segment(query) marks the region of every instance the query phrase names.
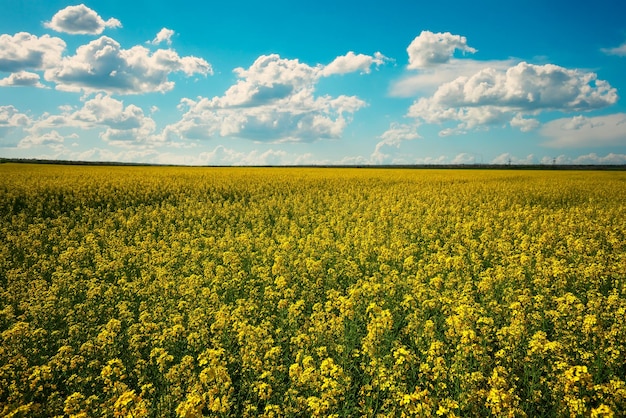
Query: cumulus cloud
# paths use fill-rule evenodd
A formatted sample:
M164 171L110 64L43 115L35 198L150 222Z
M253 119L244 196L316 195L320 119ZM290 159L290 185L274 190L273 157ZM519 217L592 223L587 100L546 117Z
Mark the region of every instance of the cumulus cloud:
M609 55L626 56L626 42L623 43L623 44L617 47L609 48L602 48L602 52Z
M405 124L392 123L389 129L383 133L380 137L385 144L397 146L403 141L412 140L420 138L416 130L417 126L413 125Z
M377 51L373 56L362 54L356 54L350 50L346 55L337 57L329 64L325 66L321 72L323 76L329 76L335 74L344 74L359 71L363 73L370 73L372 65L380 66L389 59Z
M151 44L156 45L160 44L164 42L168 45L172 44L171 38L175 33L172 29L162 28L157 34L154 39L150 42Z
M249 107L267 104L294 97L294 92L307 93L312 90L320 71L320 67L312 67L295 59L284 59L276 54L260 56L248 69L238 68L234 70L239 79L236 84L230 87L222 97L216 97L211 100L210 106L223 108L232 107Z
M159 140L153 135L156 129L156 125L153 119L145 115L142 109L132 104L125 106L123 102L104 95L99 94L94 98L84 103L83 108L70 115L71 119L87 125L105 127L105 130L100 135L102 139L115 145L155 144L153 143Z
M609 165L621 165L626 164L626 154L610 153L604 156L600 156L595 153L588 154L582 155L575 157L561 155L554 157L544 156L539 163L546 165L563 165L565 164L570 165L574 164L581 165L596 165L600 164Z
M31 134L27 136L20 140L18 144L18 148L30 148L40 146L47 146L58 149L64 142L64 137L55 130L41 134Z
M510 126L526 132L539 128L540 124L537 118L540 113L549 111L566 112L578 112L596 110L612 105L618 101L617 90L606 81L598 79L594 72L566 68L551 64L537 65L512 59L484 61L454 57L455 52L473 53L477 50L469 46L465 37L448 33L434 33L424 30L408 47L409 62L407 68L413 71L391 84L390 95L396 97L411 97L420 96L409 108L406 116L414 119L416 124L449 124L440 130L439 135L444 136L463 134L473 130L486 130L493 126Z
M549 110L566 111L582 111L598 109L614 104L618 98L616 90L606 81L598 80L595 73L568 69L551 64L537 65L522 62L503 71L488 67L469 77L463 76L440 86L431 97L420 98L409 108L408 116L429 123L442 123L448 121L460 121L456 128L441 131L442 136L449 133L461 133L471 129L505 122L510 119L512 113L536 113ZM521 124L520 115L512 124ZM525 122L524 127L531 127L533 123Z
M0 106L0 126L8 127L25 126L29 124L30 119L26 114L20 113L18 109L11 105L6 106Z
M474 48L469 46L465 37L449 33L435 33L428 31L422 31L420 35L415 38L407 48L408 58L407 72L399 79L392 82L389 91L390 95L394 97L413 97L417 95L431 94L441 85L463 76L470 76L486 68L493 68L499 70L505 70L518 62L512 59L482 61L464 57L468 53L472 54L478 51ZM460 51L464 54L462 58L454 58L455 51Z
M282 142L308 142L323 138L339 138L348 122L347 117L366 104L361 100L355 97L340 96L336 98L324 97L314 98L310 92L300 92L302 93L269 101L263 104L257 102L254 106L244 107L215 107L211 100L204 98L197 101L185 100L182 104L186 111L181 120L165 129L165 135L169 140L172 135L184 138L197 139L206 139L215 136L235 136L259 141Z
M311 66L296 59L285 59L276 54L260 56L248 69L238 68L234 70L239 80L227 90L223 96L211 98L183 99L179 108L185 111L180 121L167 127L164 132L166 138L177 137L199 139L217 136L234 136L260 141L280 142L291 141L295 142L331 138L339 138L355 112L365 106L365 102L354 96L315 96L315 86L321 77L358 71L366 72L371 66L383 61L382 54L370 57L350 53L337 58L327 66L321 65Z
M622 165L626 164L626 154L610 153L604 156L600 156L595 153L589 153L591 154L582 155L575 158L571 161L575 164L590 164L597 165L595 164L618 165Z
M391 154L383 152L383 147L387 144L378 143L375 148L374 152L370 156L369 160L365 160L362 164L393 164L393 159Z
M105 28L113 28L122 27L121 22L117 19L111 18L106 21L101 18L95 11L82 4L75 6L69 6L61 10L54 15L50 22L43 23L45 26L58 32L62 32L72 34L86 34L97 35L102 33Z
M499 71L505 71L520 62L512 59L502 60L491 60L483 61L472 59L451 59L449 62L432 67L422 68L417 72L411 71L399 79L392 82L389 91L390 96L395 97L414 97L418 95L430 95L441 85L452 81L462 76L469 77L484 69L489 68Z
M455 156L450 162L452 164L475 164L477 163L476 158L477 155L472 153L460 153Z
M444 155L439 155L441 156L434 157L430 156L421 158L416 158L414 161L415 164L436 165L444 164L448 161L448 157Z
M6 106L0 106L0 138L4 137L10 132L18 128L27 128L32 122L31 118L27 114L21 113L18 109L11 105Z
M551 109L585 110L601 108L616 102L617 98L616 89L612 88L606 81L598 80L595 73L568 69L551 64L535 65L522 62L504 72L490 68L484 69L470 77L460 77L453 81L440 86L433 97L435 102L456 107L469 106L496 106L526 110Z
M146 48L142 46L135 46L126 50L121 48L119 43L109 37L103 36L77 48L75 56L64 57L58 66L46 70L44 76L46 80L57 83L57 89L78 92L82 91L88 93L101 91L122 94L137 94L149 92L165 92L171 90L175 83L167 78L172 72L182 72L188 76L195 74L212 74L212 67L203 59L191 56L181 57L174 51L170 49L160 49L152 53Z
M456 50L466 53L476 53L476 49L467 45L467 41L464 36L454 35L448 32L442 33L435 33L428 31L422 31L411 43L407 49L409 60L408 69L421 69L449 62Z
M562 148L596 146L613 146L615 145L626 146L626 113L616 113L611 115L592 117L586 117L582 115L578 115L570 118L562 118L551 121L543 125L539 134L549 139L544 145L557 148Z
M222 145L217 145L213 150L201 152L193 155L183 154L175 154L168 152L162 152L151 158L150 162L162 164L230 166L259 166L282 165L294 165L317 164L320 162L315 160L312 154L308 153L302 154L294 154L281 149L275 149L243 151L228 148Z
M253 150L249 152L243 152L229 149L219 144L213 151L201 153L197 158L202 164L221 165L284 165L293 164L294 159L299 157L290 154L283 150L275 150L271 149L261 152L257 150Z
M45 115L34 123L29 130L34 133L39 133L50 129L71 128L79 128L85 130L97 129L101 130L100 137L107 142L120 146L145 145L153 145L158 141L158 137L154 135L156 125L153 119L145 115L142 109L132 104L125 106L123 102L102 94L98 94L93 98L85 102L79 110L66 111L58 115Z
M0 86L14 86L19 87L28 86L32 87L45 88L45 86L40 83L40 77L38 74L24 71L19 71L21 72L14 73L4 79L0 79Z
M509 153L503 153L494 158L491 162L491 164L504 165L512 164L513 165L528 165L537 163L534 154L530 154L524 158L519 158Z
M521 113L517 113L510 121L510 126L519 128L523 132L527 132L535 129L539 127L539 121L533 118L524 118Z
M73 152L65 152L63 158L68 160L87 161L112 162L130 162L135 163L139 162L148 163L172 163L165 160L158 160L159 153L155 150L150 148L144 148L124 149L122 152L114 149L107 149L95 147L85 151Z
M505 108L496 106L464 107L449 107L449 105L438 103L430 98L422 98L415 102L409 109L408 116L413 117L420 123L441 124L448 121L455 121L459 122L457 126L443 129L439 132L439 136L446 136L462 134L475 129L486 129L487 126L507 123L509 116Z
M107 124L105 125L121 128L130 128L138 126L138 114L142 113L138 107L131 105L125 108L123 102L102 94L98 94L92 99L86 101L81 109L71 114L71 119L88 125L97 124Z
M399 162L396 160L390 160L390 154L383 152L390 147L399 148L403 142L421 138L417 132L417 125L392 123L389 129L380 136L381 141L376 144L374 152L370 155L370 160L376 164Z
M12 36L7 34L0 35L0 71L13 73L30 69L33 70L41 70L53 67L61 61L62 54L65 49L66 45L62 39L45 35L39 37L25 32L21 32Z

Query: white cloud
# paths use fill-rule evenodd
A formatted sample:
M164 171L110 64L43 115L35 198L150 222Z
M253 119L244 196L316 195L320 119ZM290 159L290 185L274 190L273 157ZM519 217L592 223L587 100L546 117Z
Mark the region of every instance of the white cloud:
M492 68L484 69L470 77L460 77L453 81L443 85L434 93L434 98L437 103L459 107L464 106L499 106L524 110L551 109L586 110L600 108L615 103L617 99L616 89L612 88L606 81L598 80L595 73L568 69L551 64L537 65L522 62L502 72Z
M174 51L170 49L160 49L152 53L146 48L142 46L135 46L127 50L121 48L119 43L108 37L104 36L78 48L74 56L65 57L57 67L46 70L44 76L46 80L57 83L57 89L78 92L83 91L87 93L101 91L122 94L139 94L149 92L165 92L171 90L174 86L174 82L169 80L168 76L174 72L182 72L189 76L196 74L212 74L212 67L203 59L191 56L181 57Z
M312 154L295 154L284 151L286 150L269 149L264 151L258 150L252 150L246 152L224 147L223 145L218 145L213 150L198 153L193 155L177 154L166 152L156 154L150 158L148 162L162 164L199 165L234 166L292 165L315 164L320 163L313 158Z
M121 23L118 19L112 18L105 21L93 10L82 4L75 6L69 6L61 10L55 14L50 22L43 23L45 26L58 32L62 32L72 34L88 34L97 35L102 33L105 28L113 28L122 27Z
M602 50L605 54L612 55L622 56L626 56L626 42L621 45L617 47L611 48L603 48Z
M450 163L453 164L475 164L476 162L476 155L471 153L460 153L453 158Z
M217 146L212 152L204 153L199 156L208 163L226 165L283 165L289 163L289 156L287 152L283 150L268 150L261 152L254 150L247 152L240 152L226 148L222 146Z
M552 157L546 156L542 157L540 161L540 164L545 165L553 165L560 164L558 165L568 164L572 164L572 158L564 155L560 155L556 157Z
M557 148L581 147L594 146L613 146L615 145L626 146L626 113L616 113L611 115L592 117L587 117L580 115L569 118L562 118L551 121L545 124L540 131L541 135L549 139L544 145Z
M578 156L571 161L575 164L595 164L618 165L622 165L626 164L626 154L622 154L610 153L604 156L599 156L595 153L585 154L587 155Z
M545 165L566 165L564 164L570 165L574 164L583 165L621 165L626 164L626 154L622 154L610 153L604 156L600 156L595 153L591 153L589 154L582 155L575 157L566 156L562 154L556 157L552 157L544 156L540 162Z
M41 134L31 134L27 136L20 140L18 144L18 148L29 148L39 146L48 146L54 149L58 149L62 145L64 141L64 137L55 130L52 131Z
M536 65L511 59L499 61L482 61L454 58L454 52L475 53L475 49L469 46L465 37L448 33L434 33L424 30L408 47L409 60L408 69L418 70L416 74L407 75L391 84L390 95L396 97L410 97L421 96L409 108L406 116L414 118L416 124L427 123L432 124L457 123L442 128L438 135L443 136L462 134L474 130L485 130L494 125L504 126L508 124L525 132L539 128L537 117L541 112L552 111L566 112L595 110L609 106L617 102L617 90L604 80L598 80L596 73L575 69L569 69L550 64Z
M432 94L441 85L452 81L462 76L469 77L486 68L491 68L501 71L505 71L519 62L512 59L482 61L471 59L451 59L449 62L432 67L420 69L417 73L412 72L391 83L389 91L390 96L395 97L414 97L419 94Z
M112 127L122 129L129 129L137 127L141 125L140 120L143 116L142 110L134 105L124 106L123 102L102 94L98 94L92 99L86 101L83 107L71 115L71 119L90 125L93 124L103 124Z
M517 113L510 121L510 126L519 128L523 132L527 132L536 129L539 125L539 121L535 119L531 118L524 118L521 113Z
M18 109L11 105L7 106L0 106L0 138L4 137L9 133L16 129L23 129L28 127L32 122L31 118L27 114L21 113Z
M318 162L319 165L372 165L371 159L361 156L345 156L338 160L332 161L328 161Z
M24 71L21 71L16 73L12 73L10 76L0 80L0 86L17 86L21 87L26 86L42 88L46 87L40 83L40 77L38 74Z
M157 159L159 154L154 149L126 149L120 152L110 149L94 148L89 150L80 152L75 152L70 154L69 159L83 161L125 162L130 162L159 163ZM163 163L167 163L164 160Z
M100 137L105 141L117 146L151 146L159 143L159 137L155 135L156 124L152 118L145 116L142 109L132 104L125 106L123 102L102 94L98 94L93 98L85 102L82 108L72 111L67 111L59 115L52 115L46 114L36 121L29 130L34 134L51 129L72 128L79 128L85 130L100 130Z
M157 34L153 40L150 43L154 45L157 45L164 42L168 45L172 44L171 38L175 33L172 29L162 28Z
M391 145L398 146L402 141L412 140L420 138L416 130L417 126L413 125L405 124L392 123L389 129L383 133L380 137L386 145Z
M437 157L428 156L430 157L416 158L414 161L415 164L433 165L437 165L444 164L447 162L448 158L447 156L442 155Z
M329 76L335 74L344 74L359 71L363 73L370 73L372 65L380 66L389 59L379 52L377 52L372 56L361 54L356 54L350 50L346 55L337 57L329 64L324 67L322 71L322 76Z
M407 49L409 60L408 69L421 69L449 62L453 55L455 50L471 53L475 53L477 50L467 45L467 41L465 37L458 35L454 35L448 32L444 33L435 33L428 31L422 31L411 43Z
M413 97L417 94L431 93L439 86L463 76L470 76L486 68L492 68L500 70L505 70L516 63L513 59L481 61L466 58L460 59L454 57L454 53L458 50L464 53L474 53L478 50L467 45L466 37L449 33L435 33L428 31L422 31L420 35L415 38L407 48L408 56L408 62L407 69L416 71L411 71L392 83L389 90L392 97Z
M429 98L422 98L415 102L409 109L408 116L413 117L419 122L423 122L433 124L440 124L449 121L455 121L460 122L455 127L442 129L438 134L442 137L467 133L469 130L485 129L489 126L506 123L510 116L506 112L505 108L494 106L470 107L450 107L439 104Z
M370 156L369 160L368 160L363 163L372 164L393 164L393 159L392 155L383 151L383 147L387 144L381 142L376 145L375 149Z
M101 126L107 128L101 134L102 139L114 145L122 146L135 145L154 145L159 143L159 139L155 135L156 124L152 118L145 116L142 109L132 104L124 106L123 102L104 95L97 95L95 98L86 102L83 108L71 115L72 119L97 126Z
M429 123L442 123L448 121L456 121L461 122L454 128L441 130L441 134L460 133L470 130L504 122L511 118L511 113L517 113L520 119L522 113L536 114L542 111L554 110L559 111L582 111L602 108L615 103L617 99L616 89L610 86L606 81L598 80L595 73L568 69L551 64L535 65L522 62L503 71L492 68L486 68L469 77L463 76L440 86L431 97L420 98L409 108L408 116ZM529 128L532 124L525 122L524 126ZM522 122L518 118L513 124Z
M226 91L224 96L212 99L210 107L220 107L251 106L262 105L293 97L297 93L310 92L318 77L320 66L312 67L297 60L283 59L277 54L260 56L248 69L238 68L234 70L239 79L236 84L232 86Z
M35 70L40 70L52 67L58 64L61 60L62 54L65 49L66 45L62 39L45 35L40 37L24 32L20 32L13 36L6 34L0 35L0 71L12 73L30 69Z
M417 132L417 125L392 123L389 129L382 134L379 138L382 139L376 145L374 150L370 157L371 162L379 164L384 163L393 163L398 161L396 160L392 159L390 154L389 154L382 151L391 147L399 148L402 142L421 138Z
M234 70L239 80L227 90L223 96L211 98L183 99L180 106L185 112L180 121L167 127L163 135L169 139L177 137L196 139L209 138L215 136L230 136L270 142L301 141L312 141L325 138L339 138L348 124L352 114L364 106L365 102L354 96L315 96L315 86L321 77L358 71L364 72L378 62L383 60L382 56L368 57L349 53L345 56L336 58L331 64L311 66L296 59L284 59L275 54L260 56L248 69L238 68Z
M491 164L504 165L512 164L513 165L526 165L535 164L536 162L535 156L532 154L530 154L524 158L519 158L509 153L503 153L494 158L491 162Z

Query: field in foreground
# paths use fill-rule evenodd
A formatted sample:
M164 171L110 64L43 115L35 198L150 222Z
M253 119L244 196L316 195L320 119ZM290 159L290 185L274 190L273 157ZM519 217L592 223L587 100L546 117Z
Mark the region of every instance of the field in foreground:
M626 172L559 172L261 168L71 167L2 164L0 170L0 416L138 417L195 416L621 416L626 410Z

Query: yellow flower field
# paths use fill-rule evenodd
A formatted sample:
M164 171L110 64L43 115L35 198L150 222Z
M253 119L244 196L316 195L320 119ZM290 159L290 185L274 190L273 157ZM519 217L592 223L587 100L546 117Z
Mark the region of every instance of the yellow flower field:
M264 168L103 167L0 164L0 417L97 417L302 416L533 417L624 416L626 404L626 172Z

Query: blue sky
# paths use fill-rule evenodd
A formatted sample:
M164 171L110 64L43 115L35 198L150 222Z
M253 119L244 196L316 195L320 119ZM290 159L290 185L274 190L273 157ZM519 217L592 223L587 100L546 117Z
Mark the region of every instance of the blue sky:
M0 157L206 165L329 164L566 163L589 164L626 164L626 109L621 97L626 89L626 33L625 8L619 0L575 1L464 2L353 1L179 2L114 0L73 3L59 1L5 0L0 18Z

